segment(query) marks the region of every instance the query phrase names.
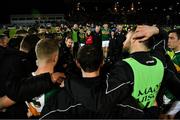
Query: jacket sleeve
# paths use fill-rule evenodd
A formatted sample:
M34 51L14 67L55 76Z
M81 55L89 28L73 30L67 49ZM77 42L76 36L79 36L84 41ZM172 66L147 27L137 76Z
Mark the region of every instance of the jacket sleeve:
M154 36L154 46L152 51L152 55L155 56L160 59L163 63L164 67L172 71L177 75L178 75L177 72L177 71L173 63L168 54L166 54L166 52L168 37L167 32L166 32L160 28L159 27L160 33L158 35Z
M180 93L179 95L180 87L180 80L174 72L168 69L165 71L164 88L165 86L169 91L170 89L170 91L179 101L180 97Z
M42 93L46 93L47 92L54 87L56 86L52 83L50 74L48 73L44 73L46 74L37 75L39 76L34 76L22 79L18 82L13 82L12 80L12 83L8 85L7 84L8 91L6 92L8 97L13 100L17 102L19 101L23 101L31 99L34 97L41 95Z
M153 41L153 45L152 50L156 53L160 55L161 55L161 56L166 54L166 51L168 39L168 33L161 28L159 27L158 26L159 30L159 34L155 35L151 37L152 39L151 40Z
M166 51L168 39L168 33L161 28L159 27L158 26L159 30L159 34L155 35L152 37L153 43L153 48L152 49L156 54L161 55L161 56L166 54Z
M115 104L116 106L117 101L119 102L121 101L128 96L131 92L133 81L129 81L131 80L128 78L132 73L128 73L130 72L124 68L124 64L128 64L123 62L123 65L120 61L120 63L114 65L114 67L107 76L105 80L103 82L104 87L102 86L98 86L92 89L80 78L75 77L65 82L65 87L71 92L75 99L79 101L89 109L93 111L100 112L105 112L111 109L112 106L113 108ZM88 99L88 103L87 101Z

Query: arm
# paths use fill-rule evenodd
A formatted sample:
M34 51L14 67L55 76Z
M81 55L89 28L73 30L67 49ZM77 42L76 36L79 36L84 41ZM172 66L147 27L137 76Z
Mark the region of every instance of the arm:
M180 87L180 81L174 72L168 69L165 71L165 77L166 77L164 82L166 82L164 84L166 88L167 86L168 91L169 89L171 93L172 91L173 95L176 95L174 96L178 99L180 99L180 93L179 95Z
M11 106L15 104L16 102L21 101L25 101L27 99L31 99L32 96L32 99L34 95L40 95L42 91L37 91L37 93L32 90L32 87L31 89L29 84L29 86L26 85L30 83L26 82L29 80L31 83L31 79L33 82L34 80L37 81L39 80L35 80L40 78L38 77L40 77L44 78L41 76L37 77L31 77L26 79L27 81L23 83L27 83L25 84L21 84L20 86L15 83L17 82L12 83L12 85L11 86L7 86L10 87L7 89L9 89L6 93L8 94L0 98L0 110L2 110ZM26 91L21 91L24 89ZM27 93L31 93L30 95ZM46 73L45 76L47 76ZM25 89L26 88L28 89Z
M8 97L14 101L18 102L19 101L23 101L27 100L32 99L32 98L47 92L53 88L56 87L58 87L58 84L62 82L60 81L58 81L61 75L62 78L62 74L55 73L50 75L49 73L44 73L46 74L37 75L39 76L34 76L27 78L22 79L19 83L15 82L13 82L7 86L8 90L7 93L6 91Z
M62 82L62 79L58 79L61 77L64 77L64 74L54 73L50 75L49 73L45 73L40 75L27 78L23 79L20 84L17 85L16 82L15 82L8 86L7 96L4 96L0 98L0 110L6 108L15 104L16 102L23 101L30 99L31 99L36 96L38 96L45 92L47 92L55 86L57 86L53 84L59 83L58 84ZM35 91L37 92L34 92Z

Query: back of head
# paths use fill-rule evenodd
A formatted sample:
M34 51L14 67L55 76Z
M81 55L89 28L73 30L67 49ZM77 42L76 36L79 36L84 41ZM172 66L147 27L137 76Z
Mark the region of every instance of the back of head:
M16 36L26 36L28 33L26 30L22 29L16 31Z
M23 38L22 36L16 36L18 37L14 37L10 39L8 43L8 47L18 49L19 51L21 40L22 42Z
M103 60L103 53L102 49L100 49L94 46L90 45L84 45L78 52L77 60L81 67L85 72L92 72L97 71L101 64L102 64Z
M35 35L27 35L22 41L20 45L20 49L22 50L26 50L24 51L31 52L29 51L34 50L36 44L39 40L39 37Z
M155 43L155 37L153 36L148 39L149 40L143 41L143 42L145 46L149 49L152 49L154 47Z
M56 41L52 39L43 39L41 40L37 43L35 48L36 56L38 60L43 60L47 61L52 57L53 53L57 52L57 55L59 51L59 47Z
M32 27L28 29L28 33L31 35L32 34L37 34L38 32L38 30L34 27Z

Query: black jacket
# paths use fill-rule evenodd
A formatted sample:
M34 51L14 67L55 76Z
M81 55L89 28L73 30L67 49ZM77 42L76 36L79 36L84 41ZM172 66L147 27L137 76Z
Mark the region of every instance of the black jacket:
M111 36L110 40L108 50L109 48L108 52L108 56L110 59L110 61L114 63L115 62L119 60L120 60L122 51L122 44L120 45L116 42L118 41L117 37L112 38Z
M81 78L77 81L83 81L84 84L86 84L87 88L82 87L78 86L79 85L75 83L73 87L79 95L81 97L80 99L84 102L78 101L80 100L76 98L79 96L74 95L69 91L65 88L59 90L59 93L51 98L48 102L44 107L42 113L43 113L42 118L45 119L55 119L60 118L58 119L65 118L83 118L87 119L92 118L136 118L142 118L143 114L143 111L137 108L133 109L129 109L126 105L120 104L118 104L114 106L115 103L111 103L108 109L104 110L94 111L95 108L96 110L96 105L88 97L88 95L83 95L86 94L90 94L94 96L102 89L105 91L106 86L105 82L102 78L98 77L93 77L95 78ZM131 99L127 99L128 102L132 105L137 107L137 103L135 102ZM79 78L75 78L72 74L72 78L77 80ZM67 80L65 85L69 84L69 80ZM88 92L89 88L92 92L93 93ZM98 104L100 101L98 102L97 100Z
M89 110L79 102L75 100L71 94L64 88L63 89L59 89L59 92L55 95L50 98L44 107L42 111L42 115L41 119L64 119L64 118L68 119L77 118L93 118L93 112Z
M6 48L0 47L0 96L8 95L10 93L11 89L15 87L13 86L18 86L20 83L21 82L20 79L27 76L30 72L31 71L29 62L27 59L27 54L24 53L10 48ZM21 103L21 102L17 104L12 106L7 109L5 114L7 114L8 115L4 115L4 118L26 118L26 116L24 116L26 112L25 110L24 112L24 107L25 107L24 103ZM16 89L11 90L13 91ZM1 116L2 118L3 116L3 115ZM15 93L14 95L16 95Z
M31 72L30 69L30 65L28 60L27 59L27 54L24 53L10 48L6 48L0 47L0 81L1 83L0 92L1 90L0 95L1 96L5 95L7 90L6 87L7 85L11 84L12 81L14 81L18 82L18 79L26 76Z
M93 45L94 45L100 48L102 47L102 35L101 31L98 33L94 31L92 32L93 40Z
M62 41L59 45L59 56L58 61L55 67L55 71L58 72L62 72L66 71L66 68L62 66L66 64L68 66L74 65L73 55L72 54L70 49L66 46L65 41Z

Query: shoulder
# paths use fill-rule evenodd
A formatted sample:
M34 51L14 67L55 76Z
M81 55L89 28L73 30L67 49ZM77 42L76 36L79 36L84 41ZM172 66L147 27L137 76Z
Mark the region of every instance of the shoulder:
M126 61L122 60L117 62L112 66L111 71L115 69L117 69L124 73L125 72L132 72L132 68L130 66ZM117 72L119 72L118 70Z
M124 61L120 61L118 62L111 67L113 68L111 68L109 73L107 75L106 82L108 85L108 89L112 89L113 91L113 89L128 85L128 86L132 86L134 81L134 79L133 81L134 77L132 69L129 65L129 64Z

